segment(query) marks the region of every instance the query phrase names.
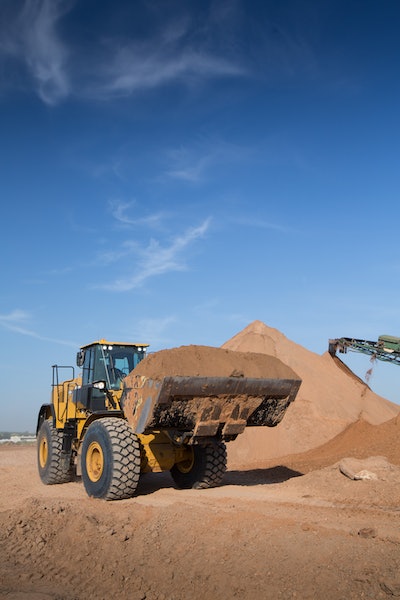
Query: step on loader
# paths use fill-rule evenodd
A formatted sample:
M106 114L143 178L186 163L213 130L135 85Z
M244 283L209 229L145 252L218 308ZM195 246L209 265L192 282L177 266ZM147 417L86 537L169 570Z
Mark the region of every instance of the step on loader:
M118 343L101 340L81 347L77 355L77 366L83 371L75 377L75 367L53 365L52 400L40 408L37 426L37 454L39 475L44 485L66 483L81 475L88 496L110 500L129 498L134 495L141 473L169 471L177 487L202 489L219 485L226 470L226 442L232 441L249 426L275 426L281 421L289 405L296 397L301 381L293 371L276 358L265 355L239 352L201 346L188 346L146 355L148 344ZM62 377L66 372L70 378Z

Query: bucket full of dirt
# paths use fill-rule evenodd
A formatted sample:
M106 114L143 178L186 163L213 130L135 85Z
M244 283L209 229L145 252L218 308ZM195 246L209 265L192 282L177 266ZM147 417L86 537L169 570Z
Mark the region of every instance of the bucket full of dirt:
M295 399L301 380L293 370L275 357L264 354L240 352L219 348L191 345L157 352L148 356L125 378L123 395L121 401L126 418L136 433L143 433L149 430L173 430L182 434L187 442L194 443L212 437L229 441L244 431L246 426L274 426L280 422L291 402Z

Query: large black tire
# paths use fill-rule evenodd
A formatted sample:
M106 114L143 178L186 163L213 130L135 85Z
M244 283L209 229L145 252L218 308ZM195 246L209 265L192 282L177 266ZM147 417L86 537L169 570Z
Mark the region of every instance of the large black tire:
M188 489L204 489L219 486L226 471L226 464L227 460L226 447L223 442L216 442L203 445L195 445L191 447L192 454L191 458L176 464L171 470L171 474L174 481L179 488Z
M37 438L37 459L39 475L43 483L47 485L60 484L70 482L73 478L73 467L71 464L71 456L62 452L63 436L62 430L57 430L53 425L53 419L48 419L43 422L39 430Z
M95 421L88 428L83 441L81 462L83 482L88 496L109 500L116 500L129 498L134 495L139 480L141 463L139 440L127 422L121 418L107 417Z

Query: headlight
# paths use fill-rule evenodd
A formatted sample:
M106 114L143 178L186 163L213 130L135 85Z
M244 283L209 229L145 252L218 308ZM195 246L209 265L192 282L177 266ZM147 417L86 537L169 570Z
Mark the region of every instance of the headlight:
M106 388L106 382L104 381L97 381L92 383L94 389L95 388L101 390L105 390Z

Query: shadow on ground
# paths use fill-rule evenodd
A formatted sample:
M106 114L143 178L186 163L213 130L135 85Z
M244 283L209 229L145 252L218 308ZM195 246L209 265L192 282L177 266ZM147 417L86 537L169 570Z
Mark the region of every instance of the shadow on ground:
M304 474L284 466L274 466L276 467L262 469L240 470L227 471L224 477L220 487L229 485L240 486L252 486L264 484L274 484L284 482L292 478L301 476ZM141 475L136 493L136 495L145 495L153 493L160 489L171 488L177 488L169 472L161 473L147 473Z
M223 480L222 485L235 485L248 486L264 484L268 484L281 483L295 477L303 476L303 473L289 468L285 466L274 466L276 467L255 469L239 471L232 470L226 473Z

